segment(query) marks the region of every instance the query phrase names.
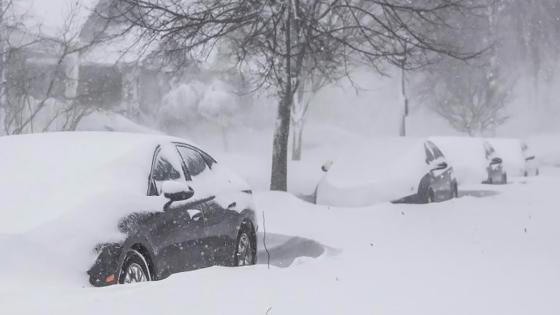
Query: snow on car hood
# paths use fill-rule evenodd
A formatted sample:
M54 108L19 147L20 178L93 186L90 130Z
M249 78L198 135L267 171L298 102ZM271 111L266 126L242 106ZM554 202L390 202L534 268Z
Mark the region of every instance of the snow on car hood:
M392 201L416 193L421 178L428 172L429 168L425 161L426 157L424 146L425 140L410 138L381 138L379 139L370 139L360 147L342 152L330 168L319 184L317 191L317 203L338 206L365 206L377 202Z
M486 157L484 146L484 140L479 138L455 137L432 137L428 139L438 146L442 151L450 165L452 166L459 184L479 184L488 178L487 168L489 163Z

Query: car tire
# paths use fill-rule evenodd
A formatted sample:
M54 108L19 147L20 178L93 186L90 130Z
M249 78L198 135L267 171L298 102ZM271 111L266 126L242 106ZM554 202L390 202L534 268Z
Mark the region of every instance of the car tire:
M458 187L457 183L453 183L452 188L452 199L457 198L459 197L458 188Z
M152 279L146 258L139 252L133 249L132 249L127 252L125 259L123 261L119 276L118 283L123 284L152 281Z
M256 252L256 243L255 234L253 228L248 224L243 224L240 229L238 234L235 248L234 261L233 266L240 266L255 265L257 257Z
M430 204L431 203L435 202L435 196L434 191L430 188L429 188L426 195L426 203Z

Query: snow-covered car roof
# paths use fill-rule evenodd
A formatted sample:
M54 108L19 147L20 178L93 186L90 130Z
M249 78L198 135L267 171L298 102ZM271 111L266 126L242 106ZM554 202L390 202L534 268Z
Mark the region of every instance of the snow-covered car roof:
M341 206L363 206L378 202L391 201L416 193L419 182L430 168L426 163L425 145L427 139L386 137L370 139L359 147L341 152L319 184L317 192L317 203Z
M121 241L127 236L118 229L119 221L131 213L162 211L167 200L162 196L147 197L147 192L152 160L156 147L161 144L162 149L171 148L172 142L187 142L182 139L167 136L111 132L60 132L15 136L0 137L0 151L2 155L0 170L3 180L0 186L0 236L23 239L30 245L17 251L41 247L43 268L63 268L69 276L68 280L84 284L85 273L97 256L94 249L100 243ZM24 267L2 272L23 272Z
M28 135L0 137L0 150L2 157L0 172L4 180L0 188L0 233L5 234L23 232L55 218L72 208L74 204L97 194L104 194L109 192L123 194L146 194L149 173L153 154L157 145L161 143L185 140L165 136L103 132L61 132Z
M484 140L480 138L460 137L449 137L439 136L428 138L433 142L442 150L448 162L452 165L459 184L479 184L487 178L487 168L489 164L484 147Z

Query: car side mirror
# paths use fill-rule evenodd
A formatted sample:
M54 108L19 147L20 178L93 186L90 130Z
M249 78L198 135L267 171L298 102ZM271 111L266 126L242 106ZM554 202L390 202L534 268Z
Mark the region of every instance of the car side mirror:
M525 159L527 161L534 160L535 158L535 156L530 156Z
M321 170L326 173L327 172L329 171L333 163L333 161L329 161L325 162L321 167Z
M436 163L435 167L432 168L432 171L443 170L447 168L448 168L448 164L445 162L441 162L437 164Z
M169 204L173 202L187 200L193 197L194 193L193 189L185 183L183 183L176 181L166 181L162 183L162 193L165 198L169 199Z
M497 165L503 163L503 160L501 158L497 157L496 157L492 159L490 163L490 165Z

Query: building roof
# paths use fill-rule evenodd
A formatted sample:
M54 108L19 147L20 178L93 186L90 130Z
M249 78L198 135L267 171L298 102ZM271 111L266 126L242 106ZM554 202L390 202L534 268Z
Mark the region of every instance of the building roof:
M97 5L100 0L21 0L15 2L14 9L16 15L25 15L24 23L32 31L39 32L48 36L58 37L65 33L68 28L73 35L79 34L83 25L84 25Z

